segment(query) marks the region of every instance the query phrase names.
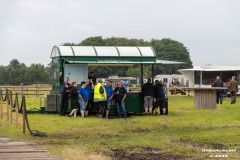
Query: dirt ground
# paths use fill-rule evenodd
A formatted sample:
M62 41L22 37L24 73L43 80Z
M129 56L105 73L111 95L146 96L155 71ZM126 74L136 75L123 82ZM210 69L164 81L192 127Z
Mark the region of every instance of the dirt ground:
M110 155L116 160L134 160L132 159L141 160L158 160L162 159L167 160L182 160L187 158L183 156L172 155L167 153L162 152L161 149L155 148L145 147L147 148L135 148L117 149L113 149L111 150L113 154L114 155Z

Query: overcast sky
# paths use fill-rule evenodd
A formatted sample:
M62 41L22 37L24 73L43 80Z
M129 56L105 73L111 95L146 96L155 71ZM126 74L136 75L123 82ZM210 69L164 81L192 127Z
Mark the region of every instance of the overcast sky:
M0 0L0 65L8 65L10 61L14 58L27 65L34 63L41 63L46 65L51 61L50 54L53 46L68 42L78 43L87 37L96 36L102 36L103 38L115 36L148 40L155 39L170 38L181 42L189 49L190 55L194 65L214 64L219 65L240 65L240 21L239 17L240 13L240 0L117 0L25 0Z

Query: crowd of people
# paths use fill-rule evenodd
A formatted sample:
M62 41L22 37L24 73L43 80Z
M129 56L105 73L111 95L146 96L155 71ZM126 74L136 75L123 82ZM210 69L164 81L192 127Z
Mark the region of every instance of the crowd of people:
M152 115L150 114L158 115L158 110L161 110L160 111L160 115L167 115L168 113L168 91L167 86L161 79L160 81L156 80L154 86L151 82L151 79L148 79L146 83L142 86L142 92L144 95L144 103L145 113ZM151 103L155 102L154 103L154 104ZM159 109L158 108L159 106Z
M59 74L59 79L61 86L61 104L59 112L60 116L64 116L67 115L68 102L70 97L71 102L72 106L72 110L68 116L71 117L76 117L79 109L80 109L80 114L82 118L88 116L88 112L95 109L97 112L97 117L102 118L109 118L110 107L114 99L118 118L127 118L127 111L125 105L125 100L127 96L127 90L123 86L121 81L118 81L116 86L114 90L113 89L110 80L106 80L106 84L104 87L102 80L98 79L94 76L94 72L90 72L88 78L86 81L82 81L79 88L77 88L77 82L75 81L69 83L69 78L67 77L63 78L61 71ZM142 92L144 96L144 106L146 114L151 114L158 115L158 106L160 109L160 115L168 115L168 105L167 88L165 84L161 81L156 80L154 86L151 82L151 78L147 80L149 81L142 86Z
M63 78L61 71L59 74L59 79L61 86L61 106L59 112L61 116L65 116L67 111L69 97L71 98L72 110L68 116L71 117L73 116L76 117L79 109L82 118L88 116L89 111L95 109L97 112L97 117L102 118L109 118L110 107L114 99L118 118L122 117L127 118L127 111L125 105L125 100L127 97L127 90L123 86L121 80L117 82L117 86L113 91L112 85L110 80L106 80L106 84L104 87L102 80L98 78L98 82L94 74L94 72L90 72L87 81L82 81L79 89L76 81L69 83L69 78L67 77ZM158 115L158 110L160 115L168 115L168 92L167 85L162 81L155 80L155 84L151 84L151 79L147 79L147 83L145 83L142 87L141 91L144 97L144 102L145 114L154 115ZM234 75L230 83L229 89L231 100L231 104L236 104L236 94L238 91L238 84ZM218 89L217 91L216 102L222 104L223 100L223 96L224 90ZM213 87L221 87L225 86L218 75L215 82L213 83Z
M68 116L70 117L74 116L75 118L79 109L80 111L81 117L87 117L89 111L95 108L97 111L97 117L102 118L105 116L105 118L108 118L110 109L111 102L114 97L119 119L123 111L123 117L126 118L127 116L127 112L125 106L125 101L127 93L126 89L122 85L121 81L117 82L117 86L113 91L110 79L106 81L106 85L104 87L102 80L100 79L97 81L96 77L94 76L94 72L90 72L88 78L86 81L82 81L80 86L81 87L77 88L77 82L75 81L69 83L69 78L67 77L63 78L61 71L59 74L59 79L61 86L61 104L59 112L60 116L65 116L67 112L69 96L71 98L72 110Z

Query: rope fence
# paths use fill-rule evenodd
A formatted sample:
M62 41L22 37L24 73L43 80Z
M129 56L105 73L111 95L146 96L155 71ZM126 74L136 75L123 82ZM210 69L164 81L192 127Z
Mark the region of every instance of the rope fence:
M26 104L26 100L25 95L21 95L21 105L19 108L19 104L18 93L15 93L15 98L13 101L12 91L6 88L5 89L5 93L4 95L2 89L0 89L0 114L1 120L4 120L4 115L6 115L6 119L12 126L13 124L13 120L15 120L15 124L17 129L19 125L19 112L22 112L22 133L25 134L26 134L26 126L27 128L29 133L34 136L46 137L47 135L46 133L37 131L38 130L31 130L30 127L27 114ZM13 108L15 112L15 119L13 119ZM5 108L7 110L4 112ZM4 107L4 103L5 101L5 105ZM5 98L4 96L5 94Z

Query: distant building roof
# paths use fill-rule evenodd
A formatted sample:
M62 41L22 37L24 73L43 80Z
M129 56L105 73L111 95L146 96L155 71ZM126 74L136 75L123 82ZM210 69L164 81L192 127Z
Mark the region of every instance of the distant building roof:
M205 65L203 66L194 66L193 68L187 69L181 69L179 70L180 72L185 71L235 71L240 70L240 66L236 65L231 66L227 66L213 65Z

